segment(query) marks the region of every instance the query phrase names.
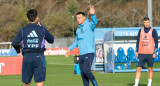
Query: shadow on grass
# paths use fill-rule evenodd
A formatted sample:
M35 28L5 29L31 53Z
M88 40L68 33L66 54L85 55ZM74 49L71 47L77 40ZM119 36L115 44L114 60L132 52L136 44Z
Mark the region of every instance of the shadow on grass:
M128 86L133 86L135 84L133 83L129 83ZM145 84L140 84L137 86L148 86Z

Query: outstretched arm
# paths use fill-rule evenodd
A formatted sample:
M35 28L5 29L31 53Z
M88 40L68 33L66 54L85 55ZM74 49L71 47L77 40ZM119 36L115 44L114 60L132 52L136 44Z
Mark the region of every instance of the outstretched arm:
M69 47L65 54L66 58L69 56L71 50L72 50L78 46L77 39L76 39L73 44Z
M98 22L97 21L96 15L95 14L95 10L93 5L90 6L90 11L89 12L91 15L92 23L91 21L92 28L91 28L93 31L96 26Z

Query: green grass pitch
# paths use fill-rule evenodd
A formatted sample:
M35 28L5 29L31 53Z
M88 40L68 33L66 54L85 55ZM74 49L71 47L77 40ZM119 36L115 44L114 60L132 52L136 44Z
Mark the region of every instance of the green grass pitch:
M47 69L46 80L44 84L44 86L83 86L82 80L80 75L77 75L73 74L74 69L73 56L71 56L67 59L63 56L46 56L47 64ZM136 73L103 73L93 72L97 80L99 86L131 86L134 84L135 74ZM21 75L4 75L0 76L0 86L22 86L21 77ZM142 75L140 81L140 85L138 86L147 86L148 80L148 73L146 72L142 72ZM159 79L160 81L160 73L158 72L154 72L153 80L152 82L152 86L159 86L160 84ZM31 86L36 86L33 79L32 78ZM156 67L160 67L160 66L156 64L155 63ZM92 86L91 83L90 86Z

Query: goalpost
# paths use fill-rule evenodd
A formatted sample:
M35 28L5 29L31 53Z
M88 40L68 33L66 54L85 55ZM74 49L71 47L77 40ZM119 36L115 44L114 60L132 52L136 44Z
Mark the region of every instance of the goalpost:
M11 46L11 42L0 42L0 49L13 49L12 44Z

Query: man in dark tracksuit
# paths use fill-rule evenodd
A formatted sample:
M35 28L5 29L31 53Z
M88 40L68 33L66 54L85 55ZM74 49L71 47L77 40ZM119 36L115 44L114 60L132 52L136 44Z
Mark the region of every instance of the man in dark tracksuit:
M141 30L140 28L137 38L137 42L136 45L137 49L137 53L134 54L138 57L137 69L135 81L135 85L133 86L138 86L139 80L141 75L141 71L142 67L144 67L146 62L147 62L149 74L148 75L148 85L146 86L151 86L152 79L153 75L153 65L154 59L156 56L156 54L158 50L158 38L157 31L154 29L150 27L150 21L148 17L145 17L144 20L144 26Z
M42 26L37 25L38 18L37 13L37 11L33 9L32 9L27 12L28 21L31 22L26 26L20 29L18 33L15 37L12 42L12 46L16 49L17 53L20 53L21 49L22 51L23 56L22 71L22 82L24 83L23 86L29 86L33 75L34 75L34 79L36 83L36 86L43 86L44 80L45 82L46 70L46 62L44 54L45 48L45 40L47 40L47 42L52 43L54 42L54 38L53 37L42 24ZM22 49L21 48L19 45L19 44L21 41Z

